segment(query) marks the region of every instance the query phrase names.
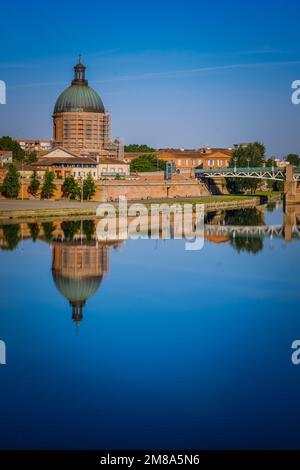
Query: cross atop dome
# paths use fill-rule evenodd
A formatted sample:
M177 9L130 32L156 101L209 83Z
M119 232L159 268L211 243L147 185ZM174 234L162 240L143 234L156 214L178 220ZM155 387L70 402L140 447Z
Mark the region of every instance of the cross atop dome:
M88 82L85 78L85 72L86 68L81 62L82 56L80 53L78 56L78 62L74 67L74 78L72 82L72 85L88 85Z

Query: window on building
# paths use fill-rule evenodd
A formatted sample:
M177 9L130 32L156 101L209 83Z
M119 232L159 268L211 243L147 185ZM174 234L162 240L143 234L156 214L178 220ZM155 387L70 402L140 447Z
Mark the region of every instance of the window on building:
M188 164L188 160L185 160L185 165L187 168Z
M221 167L222 167L222 160L218 160L218 166Z
M178 160L177 161L178 166L181 166L181 160L180 159Z
M209 159L211 160L208 161L208 165L211 167L215 166L214 165L214 160Z
M65 139L69 138L69 124L66 120L64 123L64 128L63 126L64 132L64 137Z
M198 165L201 165L202 163L202 159L199 159L198 161Z
M88 139L90 139L92 134L92 124L88 122L87 124L86 122L85 129L85 137Z
M195 162L192 158L191 163L193 167L195 163Z

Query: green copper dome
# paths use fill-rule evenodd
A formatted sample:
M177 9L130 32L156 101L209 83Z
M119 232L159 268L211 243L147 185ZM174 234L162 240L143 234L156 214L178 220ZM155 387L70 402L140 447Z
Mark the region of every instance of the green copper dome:
M101 99L94 89L88 86L88 82L85 78L85 71L86 67L80 62L74 67L75 75L71 85L61 93L56 102L54 109L54 114L64 112L83 112L106 113Z

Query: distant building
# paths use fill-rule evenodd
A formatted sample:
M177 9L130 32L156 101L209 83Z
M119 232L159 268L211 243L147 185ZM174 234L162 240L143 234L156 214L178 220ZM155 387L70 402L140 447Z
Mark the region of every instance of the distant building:
M0 150L0 164L2 167L5 163L6 164L12 163L13 159L13 156L12 151L6 150Z
M43 152L48 151L52 148L52 141L50 140L43 140L23 139L18 139L16 140L20 145L20 146L24 151L29 152L34 152L38 155L39 155Z
M240 148L244 148L248 147L251 143L237 143L239 144L234 144L234 148L236 149Z
M198 168L224 168L228 167L233 151L231 148L202 148L197 150L175 149L160 149L157 153L157 157L161 160L175 162L176 170L181 171L190 170Z
M74 176L76 179L85 178L90 174L96 180L104 178L114 178L118 176L125 177L129 175L130 171L129 164L121 160L115 158L98 156L94 157L90 156L79 156L59 147L58 147L48 152L35 163L31 166L40 168L42 167L50 169L54 171L57 178L64 178L67 176Z

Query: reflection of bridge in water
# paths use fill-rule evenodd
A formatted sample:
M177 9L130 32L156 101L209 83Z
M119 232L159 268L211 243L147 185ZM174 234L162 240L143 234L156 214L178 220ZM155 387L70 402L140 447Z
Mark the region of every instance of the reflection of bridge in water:
M282 237L286 238L285 233L286 235L285 225L277 225L247 226L241 226L221 225L205 224L205 235L223 236L230 237L240 236L251 237L267 237L271 238L276 237ZM292 237L296 237L300 238L300 226L294 225L291 230Z

